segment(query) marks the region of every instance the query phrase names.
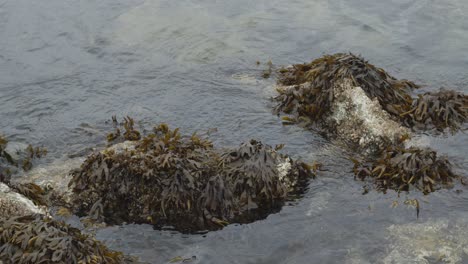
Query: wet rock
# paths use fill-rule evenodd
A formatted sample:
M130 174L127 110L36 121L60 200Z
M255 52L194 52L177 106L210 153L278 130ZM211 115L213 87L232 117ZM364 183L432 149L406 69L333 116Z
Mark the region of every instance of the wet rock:
M405 128L395 121L391 119L390 114L383 110L376 98L370 99L360 87L353 87L351 79L345 79L341 82L336 82L334 90L334 100L331 107L331 112L326 119L326 127L334 127L334 132L338 138L354 149L366 155L377 153L389 146L399 144L402 137L410 133L409 129Z
M448 160L438 157L435 151L428 149L421 149L413 147L405 147L405 141L410 138L412 133L420 129L436 129L442 131L448 127L454 133L468 120L468 97L461 93L443 90L435 93L426 93L415 99L411 97L410 91L418 86L408 80L399 80L391 76L383 70L352 54L340 54L326 55L306 64L299 64L279 70L278 95L273 99L278 103L274 110L279 114L286 114L282 120L291 123L300 123L308 127L319 128L329 138L338 139L363 158L364 162L352 158L356 165L354 169L355 175L362 179L371 177L380 190L394 189L400 191L414 187L427 194L443 186L451 186L454 179L461 177L454 173Z
M195 135L183 136L177 130L170 130L166 124L155 127L153 133L136 141L124 143L90 155L82 165L80 169L73 172L70 186L73 191L72 207L77 214L112 223L132 222L153 224L158 227L171 226L179 230L190 232L211 229L218 229L229 223L247 223L264 217L269 214L278 210L291 193L299 193L307 186L307 182L313 175L309 166L303 163L294 161L289 157L280 153L275 149L258 141L252 140L232 149L215 149L211 142Z
M41 214L45 213L45 210L36 205L30 200L23 195L20 194L11 189L10 187L3 183L0 183L0 216L22 216L32 214Z
M337 138L349 145L355 150L362 151L366 154L372 154L395 142L403 135L410 132L398 123L399 119L399 114L410 110L412 101L407 91L418 86L413 83L405 80L398 80L388 74L384 71L351 54L337 54L333 55L326 55L308 64L300 64L281 70L277 90L279 95L274 98L278 103L274 110L278 113L289 114L284 120L296 122L303 121L312 125L317 125L329 138Z

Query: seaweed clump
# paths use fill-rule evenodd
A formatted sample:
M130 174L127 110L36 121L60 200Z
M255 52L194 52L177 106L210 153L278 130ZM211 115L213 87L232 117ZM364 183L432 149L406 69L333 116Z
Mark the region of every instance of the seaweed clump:
M412 98L407 92L408 89L417 88L418 86L412 82L405 80L398 80L387 73L384 70L373 65L361 58L352 54L339 53L332 55L326 55L311 62L306 64L297 64L290 67L279 70L280 77L277 83L283 86L276 90L280 94L273 99L279 103L274 109L278 113L294 114L296 118L307 118L314 122L322 120L324 115L329 113L335 94L334 88L338 81L340 82L346 79L350 79L355 87L361 87L370 99L377 98L381 106L392 115L399 118L399 115L410 110L412 103Z
M251 141L242 145L237 149L223 151L215 149L211 142L196 135L182 136L177 129L171 130L165 123L154 128L153 132L124 149L112 148L90 155L80 168L72 173L70 184L74 193L72 200L72 206L78 215L87 215L96 220L104 220L109 223L120 223L125 222L148 223L161 227L170 225L179 230L187 232L210 229L218 229L230 222L248 222L260 217L257 213L262 210L270 211L292 191L301 180L313 176L309 168L303 163L294 162L288 157L277 153L273 148L256 141Z
M455 91L446 90L442 90L435 93L426 93L422 95L419 95L417 99L413 101L411 109L407 112L400 115L405 119L406 123L425 126L423 127L433 127L442 132L445 128L449 128L453 132L457 131L468 119L468 96Z
M49 202L47 193L43 188L38 185L34 183L8 183L7 185L16 192L24 196L29 199L36 205L41 206L45 206L49 205Z
M134 128L135 124L134 119L128 116L124 118L124 119L123 123L119 123L117 120L116 116L112 116L112 120L115 131L115 132L107 134L107 141L110 142L114 142L120 139L120 142L127 140L132 141L136 141L140 139L141 139L141 135L139 131ZM125 131L122 135L120 128L119 127L123 128Z
M410 185L426 194L430 193L438 189L442 186L451 186L454 179L460 178L452 171L450 162L445 158L439 158L434 150L426 149L422 149L414 147L406 148L394 147L390 147L382 153L381 157L370 165L363 165L356 161L355 162L354 172L357 177L363 180L368 177L373 178L378 189L384 191L391 189L398 191L409 191Z
M90 236L83 234L77 229L66 224L40 215L31 215L27 216L6 218L0 218L0 262L7 264L13 263L17 264L28 263L126 263L125 258L122 253L110 250L101 243Z

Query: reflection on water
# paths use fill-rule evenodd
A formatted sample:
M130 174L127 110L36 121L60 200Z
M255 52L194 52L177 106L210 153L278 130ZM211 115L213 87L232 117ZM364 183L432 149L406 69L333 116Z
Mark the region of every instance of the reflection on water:
M320 160L326 170L311 185L305 197L264 220L248 225L232 225L222 230L202 236L156 231L147 226L110 227L97 234L112 247L140 257L152 263L164 263L177 256L197 256L196 263L395 263L436 263L440 260L455 263L468 262L465 237L468 228L462 212L468 210L468 190L463 185L426 196L418 194L373 193L361 195L363 183L354 181L350 171L351 165L340 148L316 134L294 126L284 126L270 111L274 80L260 78L268 59L278 65L305 62L324 53L353 51L398 77L417 81L432 89L442 86L466 92L468 57L468 2L464 0L433 1L429 0L400 0L388 1L350 0L278 1L274 0L240 1L187 0L175 1L138 0L64 1L0 0L0 132L10 136L10 140L48 146L50 155L39 167L40 174L56 174L73 165L60 165L66 156L81 157L96 145L102 146L109 125L105 123L113 114L134 116L146 130L158 122L167 122L188 132L212 130L210 137L218 145L232 145L251 138L257 138L271 145L285 143L287 152L306 161ZM468 167L465 151L468 139L463 133L453 137L420 135L415 143L433 147L453 160L458 171L465 172ZM422 205L420 219L403 201L418 198ZM392 208L395 200L400 205Z

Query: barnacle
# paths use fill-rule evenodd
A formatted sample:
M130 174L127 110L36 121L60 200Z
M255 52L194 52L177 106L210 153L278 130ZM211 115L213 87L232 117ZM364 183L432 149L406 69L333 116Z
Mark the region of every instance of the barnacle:
M122 253L110 250L101 243L90 236L83 234L77 229L66 224L40 215L28 215L28 216L5 218L0 216L0 261L6 264L47 263L127 263L127 260Z
M384 191L391 189L398 191L409 191L410 187L418 189L425 194L432 192L444 186L450 186L454 179L460 178L452 171L450 162L446 158L437 157L437 153L430 149L422 149L414 147L409 148L397 147L389 147L379 158L368 165L355 161L354 173L358 178L363 179L370 177L374 180L379 189Z
M106 151L94 153L88 157L79 170L73 171L70 185L74 193L71 206L77 214L101 218L110 224L125 222L149 223L158 226L170 225L181 231L193 231L209 229L217 229L230 222L246 222L255 220L261 217L254 209L258 208L267 211L286 199L288 192L305 185L304 179L309 179L313 173L299 162L294 162L289 157L280 154L271 147L254 140L243 144L239 148L224 150L215 149L209 140L201 138L195 134L188 136L181 135L178 129L171 130L167 124L160 124L149 134L134 142L134 148L127 148L120 151ZM289 170L281 171L277 168L281 162L289 164Z

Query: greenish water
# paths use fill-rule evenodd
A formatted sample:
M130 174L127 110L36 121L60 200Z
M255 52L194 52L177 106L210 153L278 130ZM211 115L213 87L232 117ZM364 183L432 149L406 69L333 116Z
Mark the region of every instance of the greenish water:
M323 54L350 51L361 55L398 78L406 78L424 84L427 91L442 87L467 92L468 74L468 1L397 0L380 2L366 0L260 1L158 1L114 0L92 1L49 0L45 1L19 0L14 1L0 0L0 131L14 141L47 146L51 154L37 166L53 171L71 156L84 156L91 147L102 146L109 127L105 122L113 115L131 115L147 129L159 122L166 122L188 133L211 130L210 137L218 146L235 145L253 137L271 145L285 143L285 152L309 162L316 160L323 162L325 170L312 182L304 198L263 220L247 225L232 225L222 230L202 235L184 235L167 231L157 231L148 226L131 225L104 229L97 234L109 246L152 263L165 263L176 256L195 257L194 263L440 263L439 259L452 263L468 263L468 189L460 185L425 196L415 192L398 196L394 192L361 194L363 183L353 180L351 165L342 149L313 132L293 126L282 126L280 121L271 111L274 80L260 77L270 58L276 66L308 61ZM468 167L466 133L453 136L418 135L417 144L431 147L448 156L458 171L464 173ZM414 209L404 204L405 200L416 198L421 202L421 213L418 220ZM392 209L394 200L400 204Z

